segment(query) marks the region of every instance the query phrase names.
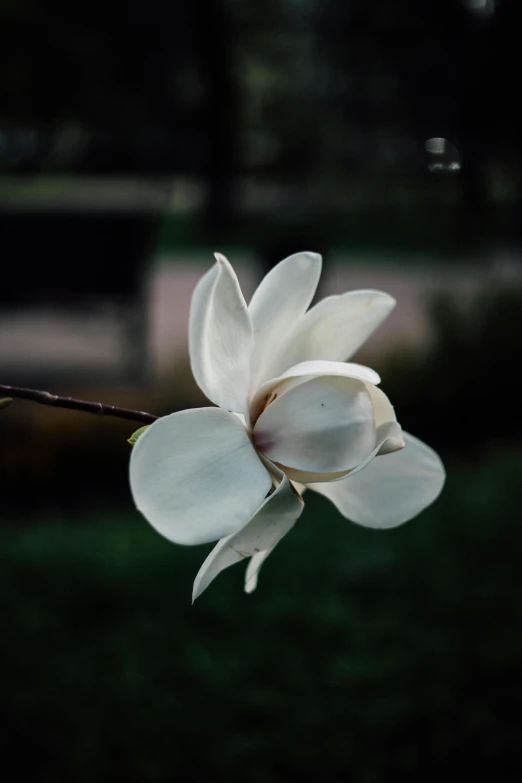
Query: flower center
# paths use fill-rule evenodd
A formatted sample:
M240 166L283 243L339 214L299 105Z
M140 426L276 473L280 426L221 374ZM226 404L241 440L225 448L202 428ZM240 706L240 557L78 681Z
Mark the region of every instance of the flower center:
M262 453L274 447L276 442L273 434L266 431L255 431L253 435L254 443L257 450Z

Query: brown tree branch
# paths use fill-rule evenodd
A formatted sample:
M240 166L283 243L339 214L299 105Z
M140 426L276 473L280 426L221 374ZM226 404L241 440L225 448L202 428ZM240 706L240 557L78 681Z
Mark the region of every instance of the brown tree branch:
M159 418L149 413L91 401L87 401L69 397L63 397L44 391L5 385L0 385L0 396L5 395L6 397L23 399L55 407L82 411L101 416L111 416L140 422L144 424L150 424Z

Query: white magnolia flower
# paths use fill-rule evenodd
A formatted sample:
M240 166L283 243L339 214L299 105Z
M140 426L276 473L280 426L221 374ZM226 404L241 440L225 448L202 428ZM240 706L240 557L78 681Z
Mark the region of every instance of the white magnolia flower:
M303 511L302 491L307 487L328 497L344 516L356 523L373 528L392 528L414 517L440 494L446 475L439 456L423 442L401 431L389 400L379 388L379 375L367 367L346 362L391 311L395 303L391 295L366 289L327 298L308 310L319 281L322 257L305 251L286 258L263 279L247 308L234 270L225 257L216 253L216 263L197 284L192 298L189 327L189 350L193 374L202 391L217 406L181 411L159 419L140 436L132 450L129 479L136 506L155 529L174 543L189 545L220 540L202 565L194 584L193 598L198 597L223 568L249 557L245 588L250 593L255 587L260 566Z

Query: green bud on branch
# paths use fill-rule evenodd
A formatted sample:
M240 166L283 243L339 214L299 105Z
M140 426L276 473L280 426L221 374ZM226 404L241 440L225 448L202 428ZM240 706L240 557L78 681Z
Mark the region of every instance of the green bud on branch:
M135 444L138 439L143 433L150 425L145 425L134 432L128 440L128 443L132 446Z

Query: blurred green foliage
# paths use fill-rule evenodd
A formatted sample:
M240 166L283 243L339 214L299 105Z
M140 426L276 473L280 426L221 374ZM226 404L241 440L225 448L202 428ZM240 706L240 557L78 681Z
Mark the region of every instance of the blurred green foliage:
M519 752L522 734L519 717L522 604L520 558L521 454L508 451L473 466L450 463L448 485L437 504L412 523L394 532L373 532L349 524L324 500L310 493L302 520L263 568L258 592L249 597L242 593L242 568L236 566L223 574L191 608L190 586L207 548L177 548L157 536L138 516L44 519L29 530L2 527L0 585L3 639L0 652L3 679L1 749L3 767L30 781L152 781L228 779L261 783L294 781L439 781L449 769L470 779L480 774L510 779L508 772Z

